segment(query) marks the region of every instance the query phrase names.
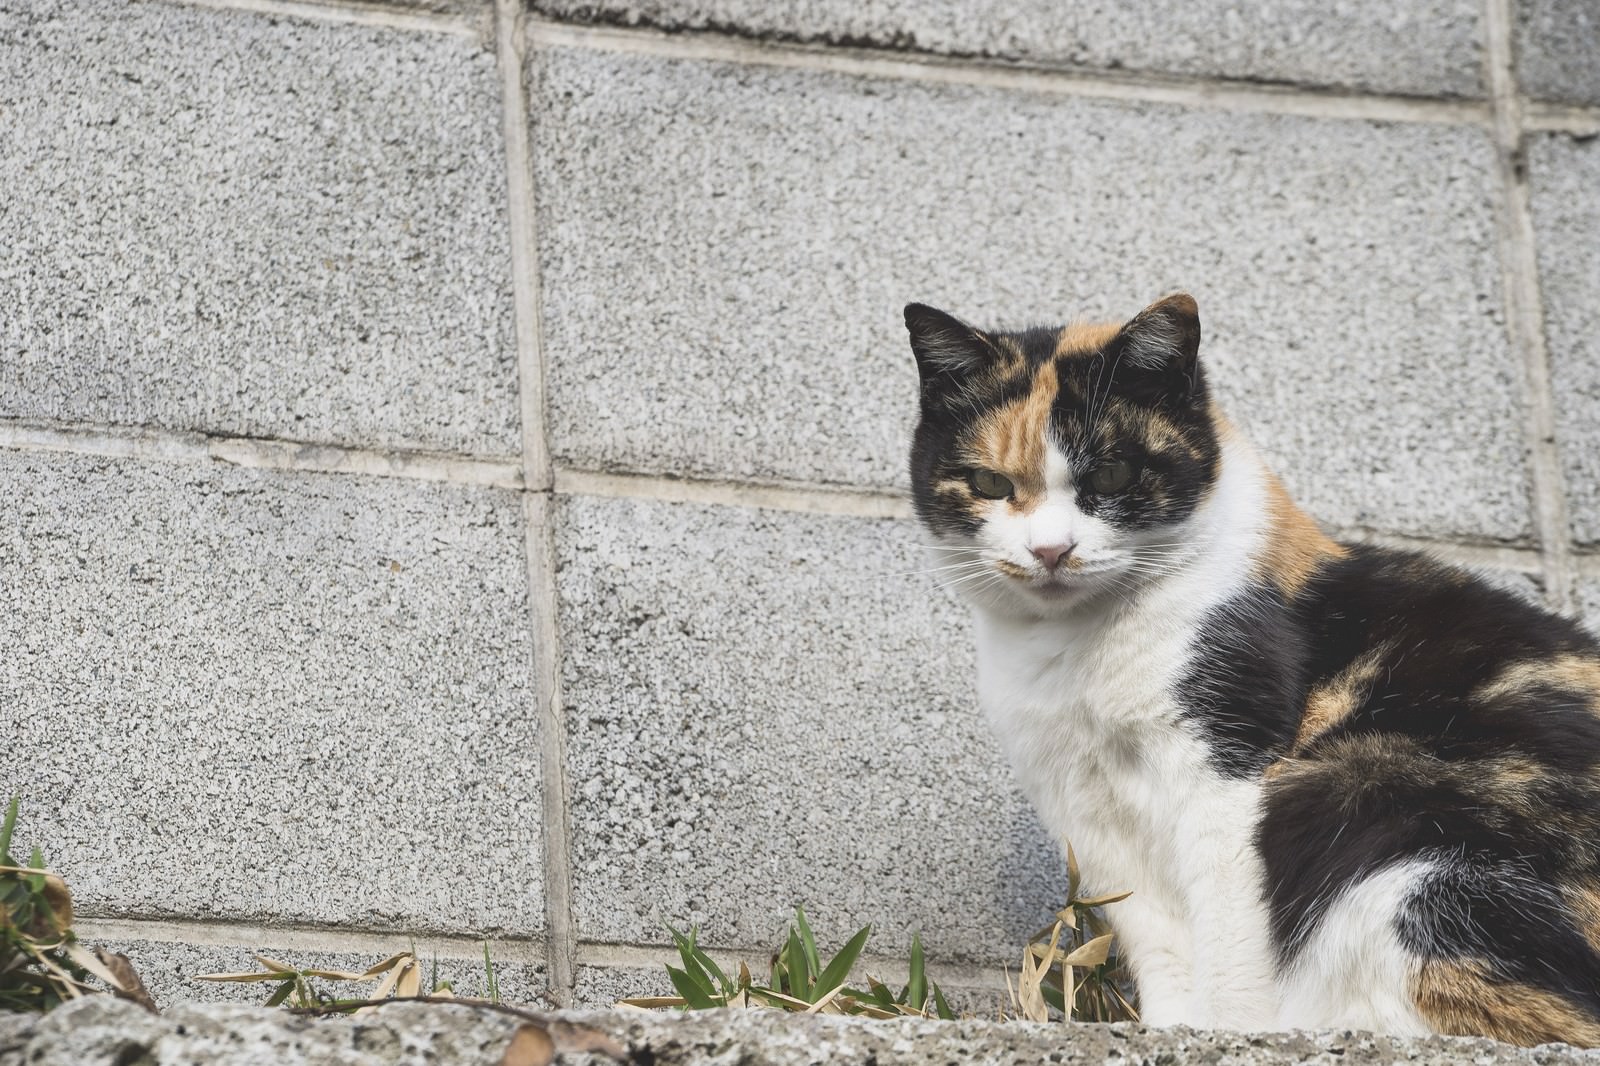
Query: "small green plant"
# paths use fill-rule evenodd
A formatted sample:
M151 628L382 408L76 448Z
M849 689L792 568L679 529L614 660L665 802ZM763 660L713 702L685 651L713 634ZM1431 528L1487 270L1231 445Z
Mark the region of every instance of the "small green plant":
M294 966L260 954L251 956L264 968L259 971L197 975L196 980L237 983L269 983L275 986L264 1004L333 1013L359 1013L377 1001L402 998L455 998L452 983L440 978L437 954L432 959L427 993L423 992L422 965L413 949L396 953L361 972ZM318 986L318 982L377 982L366 995L348 997L335 995ZM487 999L496 1005L501 1001L488 943L483 941Z
M1025 947L1016 988L1007 987L1018 1015L1032 1021L1048 1021L1052 1009L1067 1021L1136 1021L1140 1017L1127 991L1132 982L1114 953L1112 934L1100 909L1128 898L1128 892L1081 898L1079 872L1075 854L1068 848L1068 901L1056 914L1053 923L1036 933Z
M20 797L11 799L0 827L0 1010L42 1012L84 995L103 991L90 981L95 977L116 993L155 1009L126 958L119 955L93 953L79 944L72 930L73 908L70 891L61 877L47 870L41 850L36 844L26 865L14 857L10 850L20 807Z
M865 991L846 986L848 975L860 957L871 932L870 925L861 929L829 960L824 963L802 907L798 907L786 938L771 956L768 983L756 985L747 966L741 963L732 979L697 943L698 927L692 927L687 934L667 926L683 966L666 966L677 997L646 997L623 1000L622 1004L640 1007L673 1007L696 1010L723 1007L769 1007L795 1012L865 1015L884 1018L915 1014L949 1019L954 1017L938 985L928 978L920 936L914 936L910 965L910 978L898 995L869 975Z

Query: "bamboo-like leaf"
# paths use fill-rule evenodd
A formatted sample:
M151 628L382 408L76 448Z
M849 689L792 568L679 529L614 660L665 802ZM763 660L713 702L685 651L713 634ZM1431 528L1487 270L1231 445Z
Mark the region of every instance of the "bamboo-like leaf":
M795 931L791 929L784 950L788 981L789 994L802 999L809 1003L812 984L806 956Z
M213 974L195 975L194 980L239 983L280 981L293 978L294 974L274 971L255 971L250 972L225 974L221 973Z
M839 1013L839 1009L833 1006L835 1000L843 990L843 985L837 985L810 1005L804 1013ZM823 982L818 982L818 988L823 987Z
M913 943L909 963L909 973L905 999L908 1005L921 1010L925 1004L927 996L924 953L920 940L920 933L914 933Z
M266 1002L264 1006L273 1007L280 1006L288 997L295 987L295 980L291 979L281 979L278 988L274 991Z
M1075 853L1070 843L1067 843L1067 868L1069 884L1068 898L1072 899L1077 897L1080 878L1079 868Z
M667 966L668 976L674 987L690 1009L711 1009L719 1004L683 970L676 967Z
M748 992L753 996L770 1000L776 1005L792 1011L803 1011L811 1006L810 1002L777 991L770 988L751 987Z
M354 979L360 980L377 978L391 970L409 956L410 952L398 952L373 965Z
M384 972L378 984L374 989L370 997L372 1000L388 998L393 992L406 966L405 961L396 961L388 970ZM403 954L395 957L398 960L406 960L407 956Z
M868 925L859 930L835 956L821 972L816 981L816 987L820 989L835 989L842 986L850 971L859 957L871 932L871 926Z
M77 965L106 984L111 989L117 991L127 991L123 983L116 975L88 950L75 943L62 944L61 950Z
M687 937L668 925L683 964L683 971L710 999L725 998L726 978L721 981L721 990L708 971L706 964L712 961L698 946L696 934L698 930L692 929ZM715 963L710 964L715 969Z
M1017 1000L1020 1012L1027 1020L1039 1022L1048 1021L1048 1012L1040 988L1042 977L1042 968L1033 954L1025 951L1018 979Z
M1109 956L1113 936L1107 934L1096 938L1076 948L1063 959L1063 964L1068 966L1093 967L1104 964Z
M414 958L404 966L396 986L396 995L403 997L414 997L420 994L422 977L420 965Z
M1073 899L1072 904L1077 907L1100 907L1120 902L1128 898L1133 894L1132 890L1116 893L1112 893L1085 899Z
M802 906L797 905L795 913L802 946L804 950L807 969L810 974L816 974L822 972L822 967L815 940L804 913Z
M252 957L258 962L269 970L282 974L294 974L298 972L296 968L266 956L253 953Z
M935 1015L942 1020L955 1020L955 1015L945 998L939 985L935 982L930 982L935 1006Z

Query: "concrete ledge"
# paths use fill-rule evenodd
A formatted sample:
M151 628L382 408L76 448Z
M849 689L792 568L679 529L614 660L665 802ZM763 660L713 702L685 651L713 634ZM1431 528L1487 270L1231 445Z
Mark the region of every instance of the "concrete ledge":
M1216 1066L1261 1066L1278 1063L1377 1064L1538 1063L1542 1066L1594 1061L1592 1056L1560 1044L1525 1050L1487 1041L1451 1038L1402 1039L1347 1032L1248 1034L1148 1028L1136 1025L1071 1026L977 1021L945 1023L910 1020L884 1022L734 1010L685 1015L626 1012L567 1012L547 1015L543 1029L529 1018L472 1007L399 1004L359 1018L307 1019L263 1008L187 1005L157 1017L124 1002L96 997L70 1005L42 1018L0 1016L0 1066L209 1063L221 1066L260 1066L314 1062L334 1066L378 1064L532 1063L771 1064L875 1063L879 1066L936 1063L1207 1063Z

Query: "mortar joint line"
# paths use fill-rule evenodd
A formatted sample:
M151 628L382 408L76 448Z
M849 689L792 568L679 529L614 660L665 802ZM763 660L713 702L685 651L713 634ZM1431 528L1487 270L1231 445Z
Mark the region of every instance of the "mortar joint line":
M573 910L565 724L559 684L560 655L554 544L550 519L555 481L550 456L536 205L525 50L524 11L520 0L495 0L495 46L500 75L516 323L519 406L523 445L525 567L533 642L531 669L540 750L543 862L549 992L558 1005L571 1005L574 996L577 948Z
M490 18L461 12L433 11L423 8L406 8L379 0L368 2L361 0L174 0L184 5L224 12L235 12L318 22L371 27L409 32L465 36L488 41L492 27Z
M1158 103L1244 113L1277 113L1323 118L1461 124L1487 128L1493 123L1488 100L1439 96L1411 96L1349 88L1154 71L1120 71L996 57L960 56L882 46L766 39L718 30L577 23L532 14L526 24L532 44L793 69L925 83L973 86L1142 103Z
M1557 438L1556 408L1550 356L1545 330L1527 162L1528 135L1523 120L1523 104L1517 77L1512 0L1484 0L1486 79L1490 85L1499 191L1498 216L1499 248L1509 341L1523 364L1526 443L1531 475L1535 523L1543 565L1547 600L1551 607L1566 614L1572 610L1575 574L1563 471Z

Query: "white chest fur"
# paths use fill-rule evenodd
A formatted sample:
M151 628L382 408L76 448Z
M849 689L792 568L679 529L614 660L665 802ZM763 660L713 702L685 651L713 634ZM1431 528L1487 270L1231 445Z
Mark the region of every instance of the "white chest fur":
M1046 620L976 612L980 702L1025 791L1050 831L1076 850L1089 892L1134 891L1134 897L1111 908L1109 916L1134 966L1147 1021L1240 1027L1269 1024L1276 1014L1270 943L1253 838L1260 798L1258 782L1223 778L1207 761L1208 750L1195 724L1184 720L1175 694L1194 655L1201 621L1248 580L1256 523L1233 517L1256 514L1248 470L1235 463L1232 479L1225 473L1189 563L1112 608Z

